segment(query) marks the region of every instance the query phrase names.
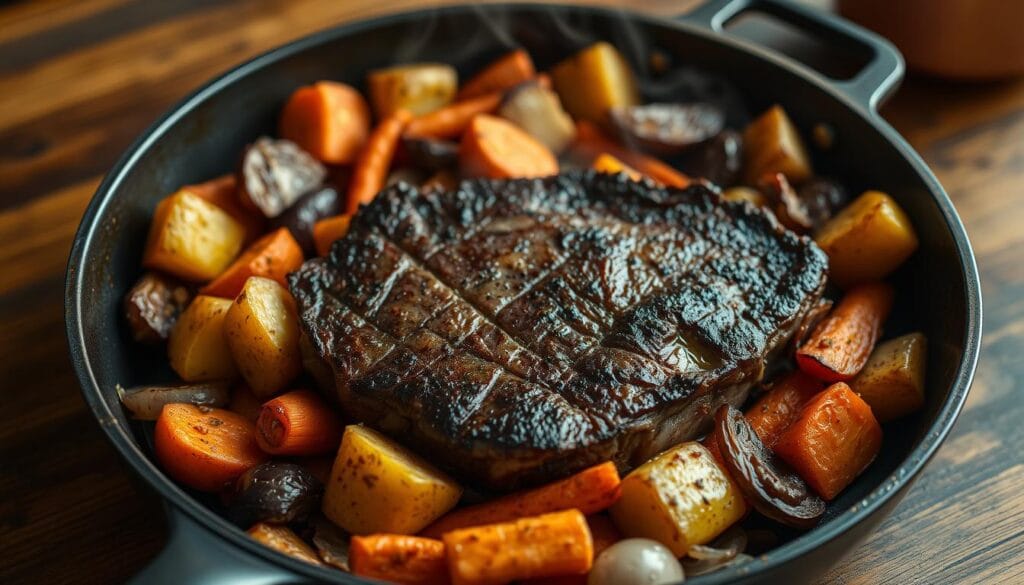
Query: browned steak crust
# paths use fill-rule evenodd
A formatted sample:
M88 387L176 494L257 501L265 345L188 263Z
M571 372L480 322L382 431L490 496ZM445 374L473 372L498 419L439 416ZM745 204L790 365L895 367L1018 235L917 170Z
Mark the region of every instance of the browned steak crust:
M704 186L667 190L586 170L541 180L469 181L453 192L426 194L404 184L387 189L353 219L348 235L336 242L328 258L309 261L289 278L313 360L327 365L338 401L353 417L385 431L464 480L490 489L507 489L548 480L609 458L628 468L671 444L697 436L712 409L724 402L739 403L762 376L766 363L821 295L826 278L826 257L811 241L785 230L769 215L746 204L726 202Z

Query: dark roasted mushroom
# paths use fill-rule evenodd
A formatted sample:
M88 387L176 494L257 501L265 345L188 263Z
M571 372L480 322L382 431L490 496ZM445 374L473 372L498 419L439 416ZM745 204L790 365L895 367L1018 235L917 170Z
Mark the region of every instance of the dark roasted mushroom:
M610 114L613 125L626 143L660 154L675 154L715 137L722 131L725 121L724 113L717 106L707 103L678 104L674 103L653 103L645 105L611 108Z
M185 285L173 278L153 272L147 272L141 276L124 298L124 313L134 339L139 342L154 343L166 340L178 317L192 297L192 293Z
M759 437L739 410L729 405L722 405L715 414L715 425L717 441L725 467L747 499L761 514L786 526L803 529L812 528L819 520L826 510L825 502L811 492L805 482L764 446Z
M796 193L783 173L770 173L763 176L758 182L759 190L766 195L771 202L771 207L781 223L790 229L804 234L812 228L812 222L807 208L804 202Z
M688 154L680 164L682 170L692 177L704 178L724 189L731 187L737 183L743 165L742 135L734 130L725 130L705 143L695 148L693 152Z
M816 177L809 180L801 186L797 194L807 210L807 214L813 229L817 230L823 225L839 210L845 206L849 201L848 193L842 185L835 181L827 178Z
M271 225L272 229L287 227L308 258L314 256L316 252L313 236L313 226L317 221L342 213L342 198L333 186L325 186L303 196L283 213L272 220Z
M294 143L287 140L276 140L261 136L255 143L248 146L243 154L241 166L239 185L243 203L261 212L268 218L277 217L297 201L300 197L322 185L327 172L324 166Z
M249 469L239 479L236 485L237 496L232 503L228 511L229 517L241 526L248 526L258 522L285 523L306 520L312 511L318 508L324 486L306 468L296 464L276 461L271 461Z
M204 382L200 383L163 386L143 386L130 388L126 390L118 386L117 391L122 404L132 417L139 420L156 420L165 405L175 403L182 403L208 407L223 407L228 404L231 394L229 382Z

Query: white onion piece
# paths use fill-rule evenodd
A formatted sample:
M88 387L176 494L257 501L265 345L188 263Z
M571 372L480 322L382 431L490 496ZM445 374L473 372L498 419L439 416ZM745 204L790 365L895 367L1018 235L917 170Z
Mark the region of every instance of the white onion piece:
M722 563L729 561L745 550L747 543L747 537L745 531L736 525L720 536L710 545L690 545L686 556L698 560L716 561Z
M618 542L601 553L595 560L587 581L587 585L665 585L681 583L686 577L679 562L668 548L654 540L638 538L629 538Z
M230 397L230 385L226 382L206 382L202 383L167 386L143 386L131 388L126 390L118 386L117 391L122 404L133 418L141 420L157 420L162 409L166 404L177 403L193 404L199 406L222 407L228 404Z
M754 559L745 553L739 553L733 559L723 562L707 560L683 560L682 565L687 575L693 577L713 572L732 565L744 563Z

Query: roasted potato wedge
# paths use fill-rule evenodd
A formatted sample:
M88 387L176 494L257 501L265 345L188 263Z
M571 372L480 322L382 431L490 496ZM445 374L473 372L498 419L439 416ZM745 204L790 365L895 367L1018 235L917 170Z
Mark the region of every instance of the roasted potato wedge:
M816 242L829 255L830 278L844 288L861 283L880 280L898 268L918 247L917 235L907 215L889 195L878 191L867 191L825 224L815 237Z
M423 115L436 110L450 103L456 94L458 83L457 72L449 65L437 63L420 63L375 70L368 75L368 87L370 98L374 112L378 119L383 119L399 109L407 109L415 115Z
M233 379L238 375L235 363L228 348L224 325L226 315L232 304L231 300L203 295L196 297L188 307L180 316L170 334L168 342L168 354L171 367L184 381L195 382Z
M662 543L677 556L683 556L691 545L708 543L745 515L747 506L738 488L725 473L708 450L698 442L688 442L665 451L633 471L622 480L622 496L610 509L611 516L617 528L626 536L649 538Z
M224 323L228 347L245 381L256 396L262 399L268 398L285 387L302 369L299 347L299 328L294 299L282 285L271 279L254 276L247 280L240 294L231 304Z
M852 388L871 408L878 421L883 423L902 417L923 407L925 402L924 383L926 365L927 341L922 333L916 332L883 342L876 347L864 368L850 384Z
M608 42L598 42L569 57L550 70L554 86L566 110L575 118L589 120L611 129L609 112L612 107L638 105L640 101L635 75L625 58Z
M783 173L791 183L799 183L810 177L813 173L809 157L802 139L797 129L781 106L774 105L747 126L743 133L745 175L749 183L754 184L765 174Z
M454 481L428 463L386 437L362 425L352 425L346 429L328 481L322 504L323 513L337 525L354 534L388 533L401 534L415 534L456 505L463 491Z
M161 201L157 207L151 224L143 259L143 267L163 271L183 279L193 281L206 281L215 277L231 263L240 251L246 236L245 228L234 218L219 207L186 190L181 190Z

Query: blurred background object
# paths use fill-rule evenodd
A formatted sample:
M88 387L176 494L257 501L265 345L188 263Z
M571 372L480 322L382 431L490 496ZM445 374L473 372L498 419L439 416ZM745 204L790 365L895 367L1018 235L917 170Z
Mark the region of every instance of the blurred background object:
M945 78L967 80L989 80L1024 75L1024 0L837 0L838 11L847 18L877 32L891 40L903 52L910 70Z

